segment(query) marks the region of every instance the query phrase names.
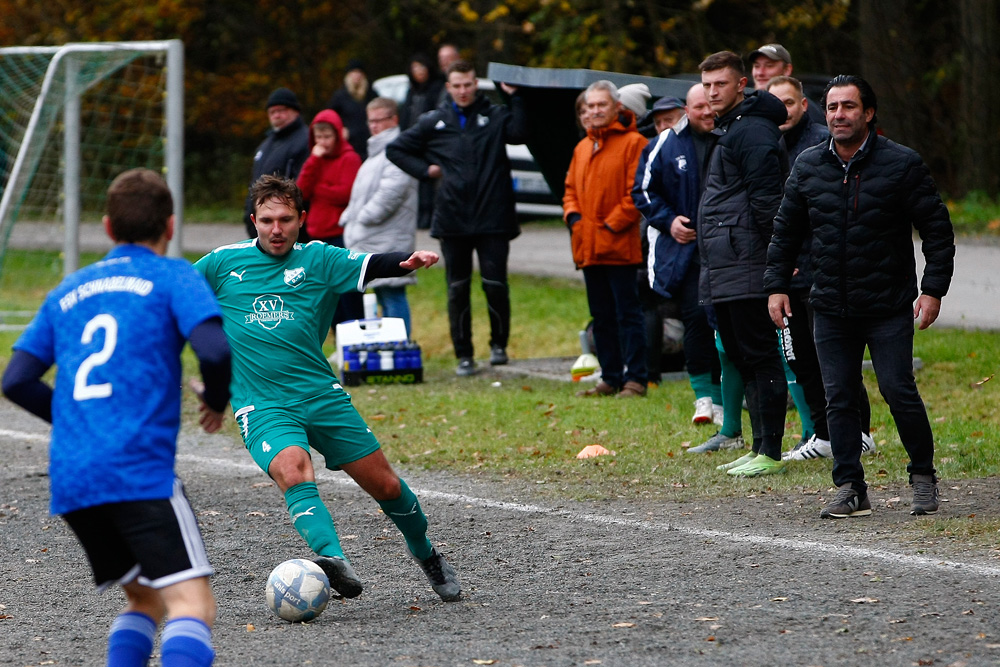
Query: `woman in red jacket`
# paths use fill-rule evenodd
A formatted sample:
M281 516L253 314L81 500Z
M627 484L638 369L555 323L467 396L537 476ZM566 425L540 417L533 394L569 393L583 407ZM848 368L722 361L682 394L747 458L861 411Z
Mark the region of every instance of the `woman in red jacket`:
M300 171L297 182L307 205L306 228L310 239L318 240L344 248L343 228L340 224L340 217L350 200L351 190L362 161L347 140L341 118L335 111L327 109L318 113L310 125L310 141L311 153ZM343 321L363 318L363 301L360 293L342 294L335 314L333 325Z

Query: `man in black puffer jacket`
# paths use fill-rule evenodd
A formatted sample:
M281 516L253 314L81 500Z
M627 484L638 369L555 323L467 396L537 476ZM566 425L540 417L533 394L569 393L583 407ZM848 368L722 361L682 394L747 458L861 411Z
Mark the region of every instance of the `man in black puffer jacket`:
M869 84L858 76L840 75L829 83L825 97L828 124L833 140L802 152L794 166L774 226L765 275L771 318L778 326L793 313L788 299L790 281L801 242L810 232L813 282L809 298L814 311L814 335L827 398L827 416L834 459L833 480L840 489L834 501L820 512L825 519L871 514L861 461L861 427L857 402L864 348L868 347L881 392L889 405L901 441L910 458L909 473L914 492L911 514L934 514L938 508L937 483L933 461L933 439L926 411L912 374L913 318L920 317L920 330L932 325L939 312L941 299L948 291L954 267L954 236L950 218L924 162L916 152L875 134L877 100ZM918 295L911 229L919 233L926 262Z
M766 91L744 92L746 82L740 57L729 51L714 54L699 65L709 103L718 115L713 132L719 136L709 162L704 192L701 199L697 234L702 268L699 298L714 307L720 338L726 353L741 373L753 431L752 452L722 467L729 475L749 477L782 472L781 447L787 400L787 386L773 324L768 315L763 276L773 219L780 202L787 165L779 146L781 134L778 126L788 118L784 103Z

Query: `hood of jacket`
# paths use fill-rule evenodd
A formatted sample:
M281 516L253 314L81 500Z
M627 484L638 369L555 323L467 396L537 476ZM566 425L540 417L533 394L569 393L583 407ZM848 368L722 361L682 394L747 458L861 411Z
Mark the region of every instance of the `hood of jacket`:
M765 118L781 126L787 119L787 110L782 101L772 94L766 91L753 90L745 93L745 99L732 110L723 116L717 119L715 126L725 128L740 116L755 116Z
M384 152L388 144L397 138L401 131L400 127L396 126L369 137L367 141L368 157L370 158Z
M317 123L326 123L334 126L335 142L333 150L324 157L331 159L341 156L343 153L353 151L353 149L349 143L343 139L343 131L344 127L343 122L339 114L331 109L325 109L317 114L310 124L309 131L309 142L310 152L315 145L314 128Z

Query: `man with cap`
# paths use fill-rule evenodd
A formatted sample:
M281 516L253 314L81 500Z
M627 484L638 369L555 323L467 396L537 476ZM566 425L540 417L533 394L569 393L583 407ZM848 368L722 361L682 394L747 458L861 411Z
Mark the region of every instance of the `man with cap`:
M658 135L677 124L685 114L684 104L680 99L670 96L665 96L658 99L654 104L650 113L657 136Z
M791 76L793 71L792 59L788 51L780 44L773 43L766 44L751 52L748 57L755 89L760 90L768 90L768 84L773 77L780 76ZM810 101L806 109L811 122L825 125L826 121L822 106Z
M308 128L300 116L301 107L295 94L287 88L282 87L273 91L267 100L266 110L271 127L264 140L258 147L254 156L250 186L265 174L279 175L295 181L310 152ZM249 189L245 204L244 222L249 237L254 238L258 235L250 216L253 212L253 204L250 198Z
M363 62L352 58L347 64L343 87L336 91L329 100L327 107L337 112L341 119L348 134L347 139L354 150L363 160L367 158L367 140L371 136L367 124L366 105L377 97L370 85L365 72Z

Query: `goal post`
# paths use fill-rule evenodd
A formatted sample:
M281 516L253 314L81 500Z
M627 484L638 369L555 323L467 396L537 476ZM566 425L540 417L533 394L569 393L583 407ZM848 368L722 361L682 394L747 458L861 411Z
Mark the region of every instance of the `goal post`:
M173 256L181 255L184 197L183 156L184 108L184 54L181 40L160 41L73 43L58 47L0 47L0 146L0 182L4 186L0 203L0 261L6 258L11 231L17 222L64 227L62 240L64 272L68 273L79 267L79 226L83 218L98 219L107 187L118 173L132 167L149 167L164 174L174 199L175 232L168 251Z

